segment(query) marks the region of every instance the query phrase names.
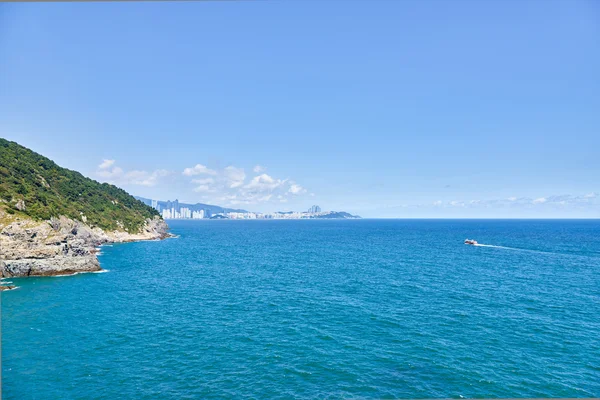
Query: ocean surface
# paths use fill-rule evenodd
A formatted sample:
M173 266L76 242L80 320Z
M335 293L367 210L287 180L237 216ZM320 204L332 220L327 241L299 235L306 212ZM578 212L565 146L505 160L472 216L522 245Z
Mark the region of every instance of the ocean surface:
M169 221L173 231L180 237L157 242L143 242L102 247L101 265L110 272L66 277L11 279L20 289L2 293L2 362L3 396L7 399L320 398L600 397L600 221L394 220L214 221ZM467 246L462 243L467 236L489 246Z

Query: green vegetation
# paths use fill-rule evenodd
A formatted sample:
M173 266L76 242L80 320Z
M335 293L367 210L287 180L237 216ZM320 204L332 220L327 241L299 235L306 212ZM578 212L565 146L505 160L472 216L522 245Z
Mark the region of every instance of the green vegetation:
M59 167L52 161L16 143L0 138L0 207L5 208L9 214L24 214L36 219L46 220L63 215L72 219L83 220L85 215L87 224L107 230L125 229L130 232L138 232L146 219L160 215L157 211L131 196L125 191L113 185L98 182L85 177L78 172Z

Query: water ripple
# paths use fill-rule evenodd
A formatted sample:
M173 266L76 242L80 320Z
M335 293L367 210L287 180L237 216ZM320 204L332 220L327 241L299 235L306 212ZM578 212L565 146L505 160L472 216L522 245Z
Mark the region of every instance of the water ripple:
M5 398L33 399L44 398L288 398L575 397L600 397L600 263L600 223L583 221L364 221L179 221L172 224L178 240L105 246L99 259L110 274L84 274L58 279L14 279L22 289L3 294L3 387ZM519 250L462 245L465 236Z

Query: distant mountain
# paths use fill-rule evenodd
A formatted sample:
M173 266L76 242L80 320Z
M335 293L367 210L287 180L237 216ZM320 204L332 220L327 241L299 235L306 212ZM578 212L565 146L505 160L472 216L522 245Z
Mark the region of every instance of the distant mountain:
M161 210L175 208L177 212L182 207L190 209L192 211L198 211L203 210L211 215L222 213L232 212L247 213L248 211L240 209L236 209L226 208L220 206L201 203L192 204L179 202L178 200L170 201L155 200L156 204ZM139 196L133 196L138 200L149 206L153 206L153 199L144 198Z
M331 211L332 212L324 213L320 214L312 218L323 219L360 219L361 217L357 215L353 215L349 213L345 212L341 212Z
M357 215L353 215L349 213L343 211L337 212L339 211L326 211L312 214L307 216L303 216L302 218L309 219L360 219L361 217ZM279 211L275 214L286 215L291 215L297 213L293 211Z

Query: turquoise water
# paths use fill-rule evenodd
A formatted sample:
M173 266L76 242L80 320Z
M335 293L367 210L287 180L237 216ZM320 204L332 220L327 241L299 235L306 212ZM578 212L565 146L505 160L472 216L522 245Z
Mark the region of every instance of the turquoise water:
M107 273L51 278L14 279L20 289L2 293L3 394L6 399L131 399L237 397L265 398L522 397L600 397L600 221L478 221L344 220L340 221L175 221L169 222L178 239L103 247L100 260ZM468 237L498 247L472 247L461 243Z

